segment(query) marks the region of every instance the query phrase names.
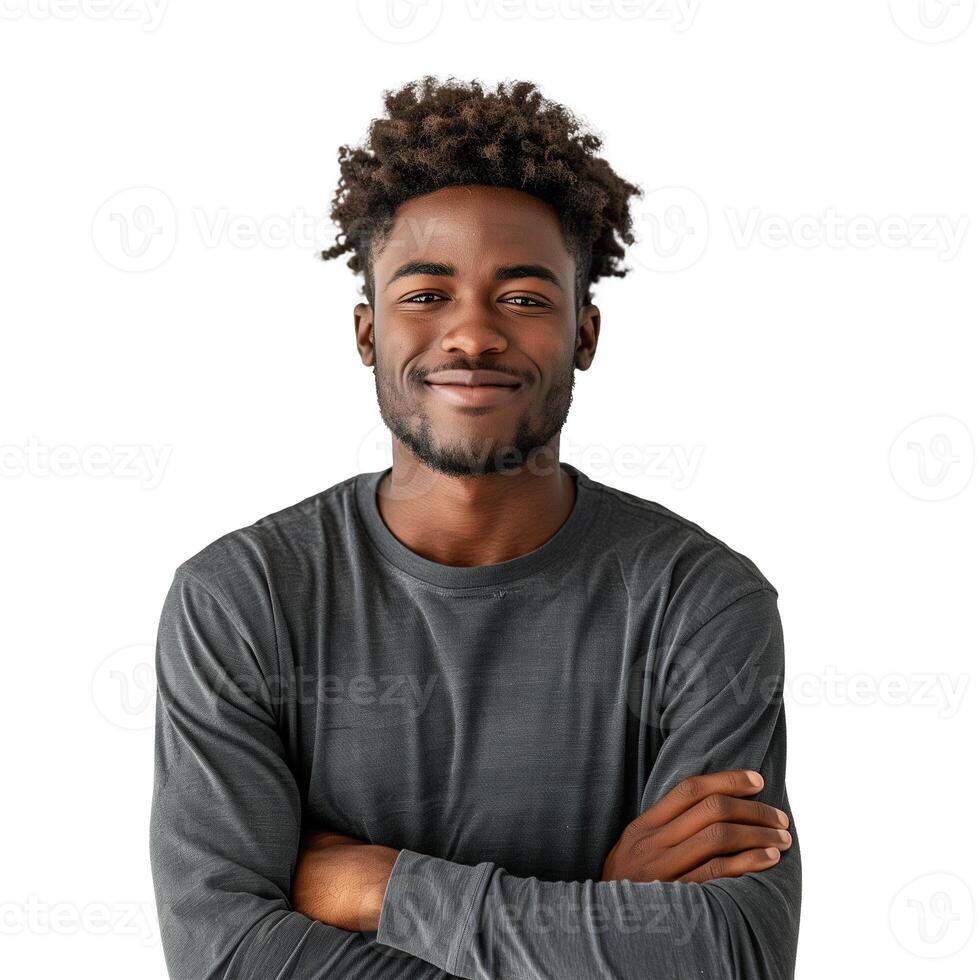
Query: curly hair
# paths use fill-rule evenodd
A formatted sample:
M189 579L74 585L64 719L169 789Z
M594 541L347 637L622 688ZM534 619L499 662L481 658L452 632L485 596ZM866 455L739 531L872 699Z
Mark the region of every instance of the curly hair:
M341 228L333 246L319 253L324 261L353 251L346 265L364 278L362 293L374 306L373 250L385 244L393 228L395 212L403 202L448 186L474 184L520 189L545 201L556 210L565 243L575 261L578 308L591 302L591 285L604 276L624 276L629 270L618 267L626 244L634 244L629 201L642 190L616 174L605 160L595 155L603 142L566 108L545 98L535 84L527 81L499 82L494 91L486 91L478 81L463 82L451 76L442 84L431 74L383 93L386 116L372 120L365 143L355 148L345 145L339 148L340 179L329 216Z

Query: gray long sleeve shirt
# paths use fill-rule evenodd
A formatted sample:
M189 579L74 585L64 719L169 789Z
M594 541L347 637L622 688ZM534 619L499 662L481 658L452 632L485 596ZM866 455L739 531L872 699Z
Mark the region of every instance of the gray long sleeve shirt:
M379 517L375 490L385 471L363 473L214 541L178 567L161 615L156 656L157 697L150 857L165 957L172 978L281 980L411 978L598 978L780 980L794 976L801 897L800 841L785 787L784 653L775 590L754 564L697 526L653 502L593 480L569 463L561 463L578 485L573 511L555 535L529 554L490 566L448 566L427 560L400 543ZM600 881L604 859L627 824L688 775L737 768L758 769L766 781L756 798L788 812L793 843L768 870L698 883ZM291 908L290 891L303 829L326 828L400 850L386 890L377 932L348 932L310 919Z

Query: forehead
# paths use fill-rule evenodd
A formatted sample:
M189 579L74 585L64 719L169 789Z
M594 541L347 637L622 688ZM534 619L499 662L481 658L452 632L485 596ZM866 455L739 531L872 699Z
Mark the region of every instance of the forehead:
M495 263L501 259L529 261L547 258L556 263L574 263L563 238L557 212L548 204L539 198L515 189L473 185L443 188L405 202L397 209L390 236L374 260L386 267L423 255L428 258L451 257L457 263Z

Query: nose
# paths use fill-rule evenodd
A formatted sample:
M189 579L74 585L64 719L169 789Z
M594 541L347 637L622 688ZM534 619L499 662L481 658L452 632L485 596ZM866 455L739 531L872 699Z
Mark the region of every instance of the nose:
M508 348L507 336L493 324L491 315L476 305L468 309L460 311L454 322L445 332L441 341L441 349L447 353L460 352L472 357L478 357L485 353L501 353Z

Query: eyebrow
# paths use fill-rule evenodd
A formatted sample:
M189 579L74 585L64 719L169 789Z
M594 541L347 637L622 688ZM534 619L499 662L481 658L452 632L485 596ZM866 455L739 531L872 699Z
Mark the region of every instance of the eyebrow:
M538 278L553 283L558 289L564 291L557 275L549 267L538 264L518 264L498 267L494 270L494 278L499 281L527 278ZM458 272L453 265L415 260L406 263L399 267L386 283L386 288L398 279L414 275L424 275L453 277Z

